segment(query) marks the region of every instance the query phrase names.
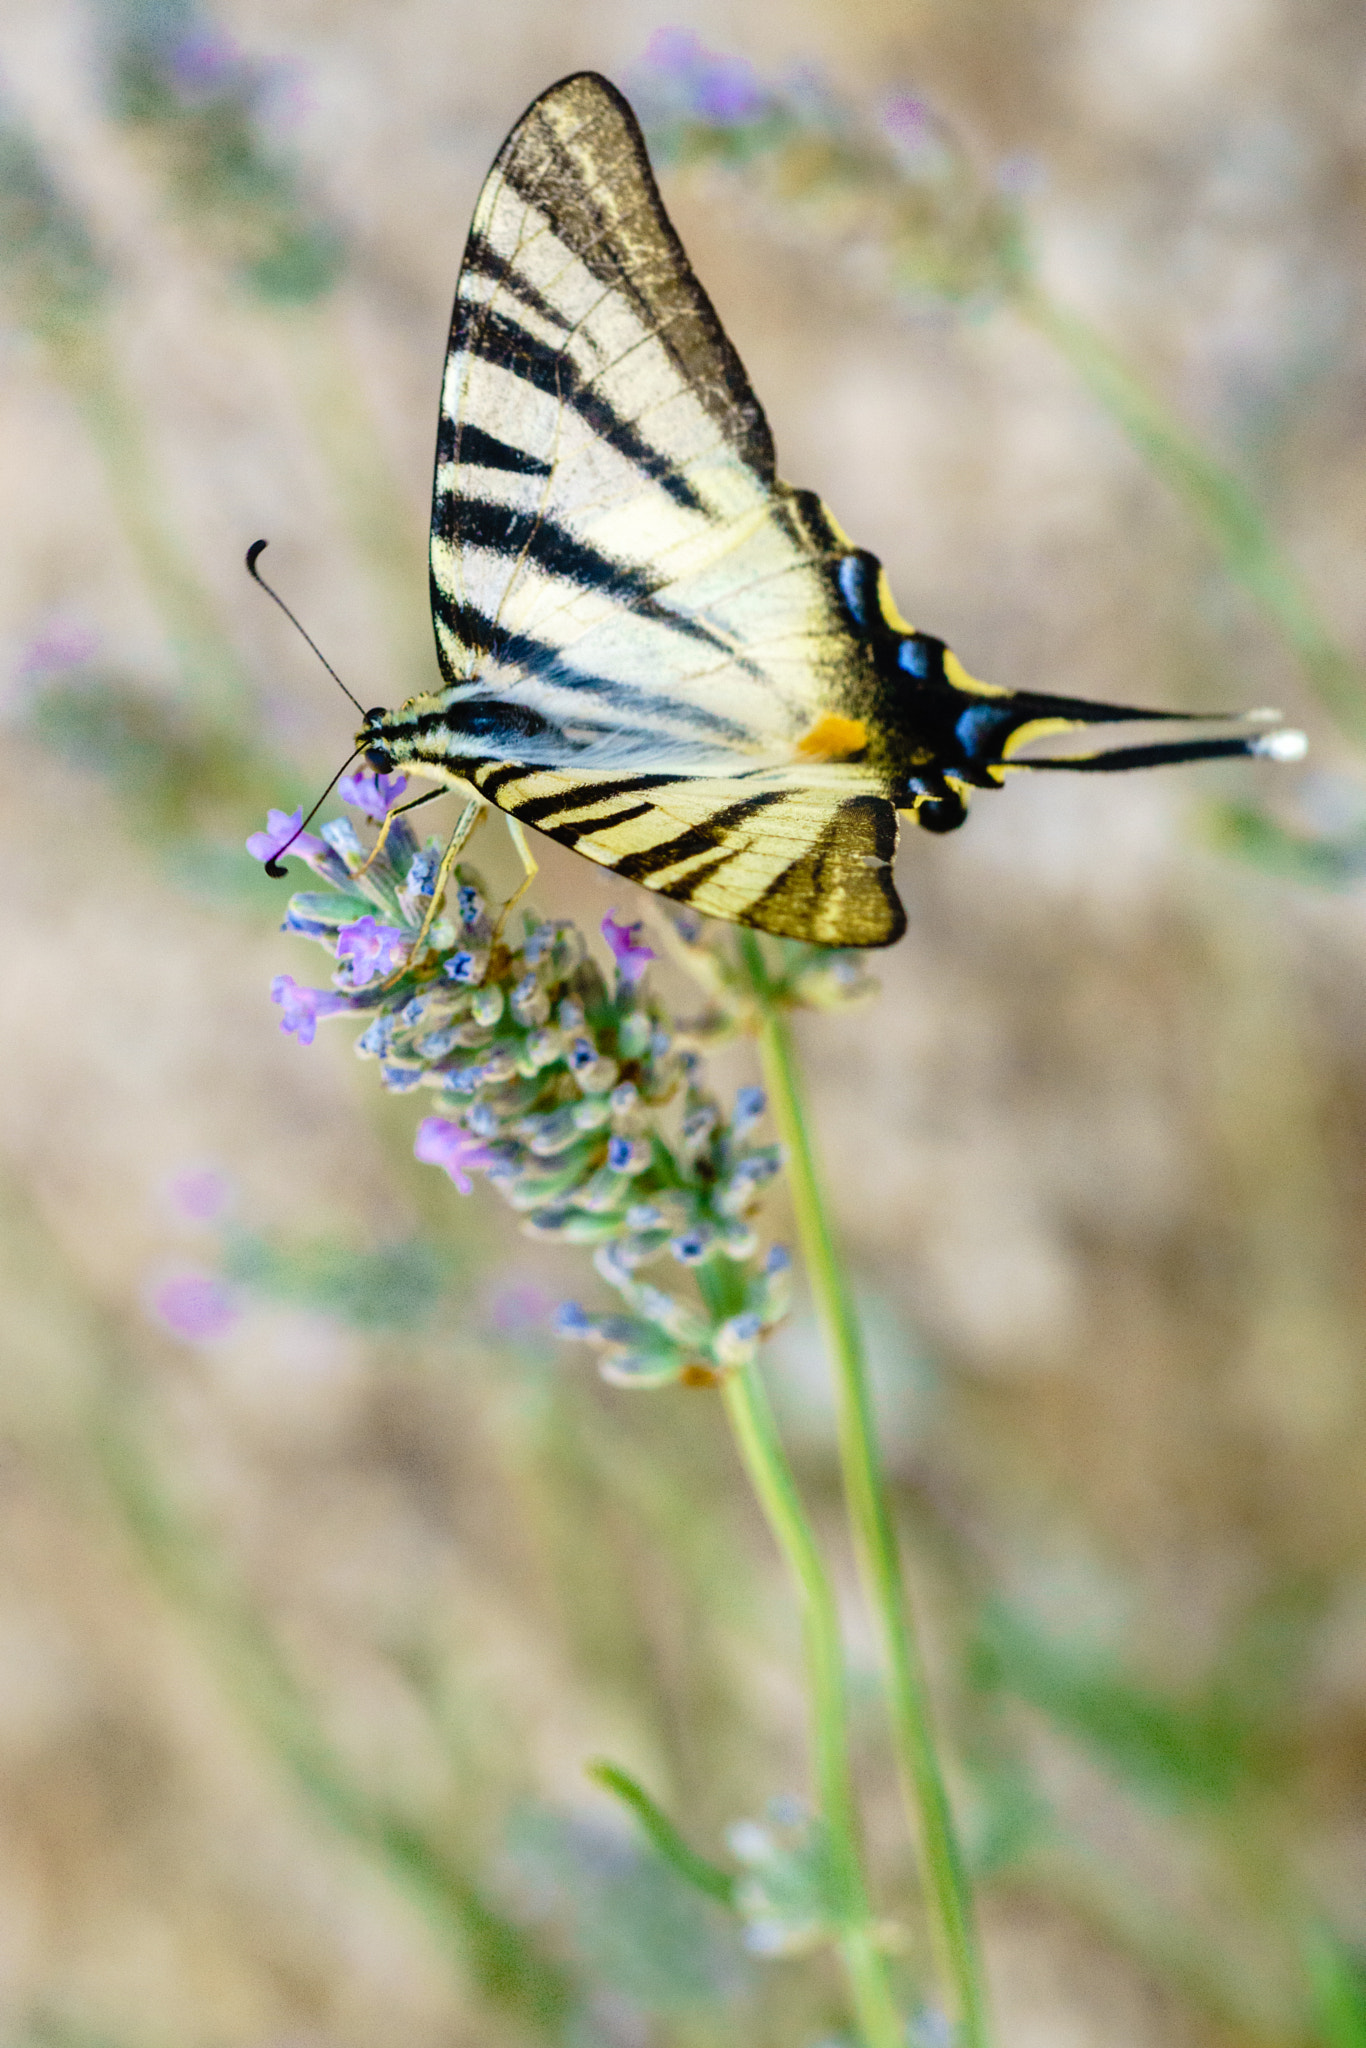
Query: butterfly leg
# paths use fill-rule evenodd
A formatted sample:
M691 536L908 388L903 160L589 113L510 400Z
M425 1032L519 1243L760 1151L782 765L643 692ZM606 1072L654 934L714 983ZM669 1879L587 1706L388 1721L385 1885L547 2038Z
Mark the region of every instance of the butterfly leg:
M438 787L413 800L390 809L385 815L377 841L363 864L356 872L356 878L365 875L382 852L394 820L401 815L449 793L444 787Z
M452 869L460 853L484 814L486 806L481 798L473 797L463 808L443 855L434 883L431 898L421 926L408 956L410 963L418 958L441 906Z
M504 813L504 820L510 837L524 868L523 879L502 908L494 933L494 944L498 943L508 916L527 891L539 870L520 822L510 814Z

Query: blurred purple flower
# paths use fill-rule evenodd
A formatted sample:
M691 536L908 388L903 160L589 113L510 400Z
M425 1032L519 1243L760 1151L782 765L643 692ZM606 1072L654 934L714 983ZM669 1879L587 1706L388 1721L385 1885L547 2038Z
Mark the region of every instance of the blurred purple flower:
M188 97L208 97L227 87L246 83L247 71L240 49L231 38L207 24L190 29L173 43L167 53L167 68L174 83Z
M648 40L644 54L646 63L660 72L688 78L705 55L698 36L692 30L667 24L655 31Z
M739 124L757 117L764 110L765 96L751 63L743 58L717 56L708 60L707 67L695 84L694 97L697 110L704 118L722 126Z
M274 809L269 810L266 831L251 834L245 843L247 852L254 858L265 863L277 858L302 824L303 812L301 806L290 814ZM307 860L324 852L324 842L311 833L300 832L289 850Z
M709 51L691 30L678 27L663 27L650 38L645 53L646 63L667 83L681 87L691 111L704 120L721 126L735 125L754 118L764 110L766 97L750 61Z
M602 922L601 929L615 960L620 977L628 986L633 986L641 980L648 966L658 956L639 937L642 927L638 921L625 925L609 914Z
M19 656L18 671L22 678L36 678L85 664L92 660L98 649L98 641L94 632L70 622L57 621L45 628L30 641Z
M411 937L400 928L378 923L369 913L339 931L336 946L337 958L350 960L352 968L352 985L361 988L377 977L382 978L404 963L408 954Z
M231 1197L231 1184L225 1175L213 1167L189 1168L174 1176L168 1188L172 1205L181 1216L195 1222L213 1222L222 1215Z
M191 1342L210 1342L226 1334L238 1320L240 1312L231 1291L218 1276L199 1272L185 1272L166 1279L151 1292L150 1301L152 1312L169 1330Z
M926 102L915 95L901 94L893 98L887 106L883 116L884 127L893 140L903 145L917 145L926 139L931 127L930 111Z
M512 1337L521 1336L546 1327L554 1305L551 1297L531 1280L515 1280L501 1285L487 1299L487 1314L492 1325L502 1335Z
M461 1194L471 1194L473 1185L467 1170L479 1170L492 1163L493 1155L486 1146L451 1120L432 1116L423 1120L416 1134L414 1153L419 1161L436 1165L445 1170Z
M1005 156L997 166L995 181L998 189L1009 198L1022 199L1031 197L1042 191L1047 182L1047 166L1037 157L1025 151Z
M281 1031L297 1034L300 1045L307 1046L313 1042L318 1018L347 1011L350 1007L348 996L337 992L300 987L289 974L282 974L272 979L271 1000L283 1009Z
M360 809L373 821L381 821L406 790L408 778L403 774L379 775L367 768L354 771L343 777L337 791L343 801Z

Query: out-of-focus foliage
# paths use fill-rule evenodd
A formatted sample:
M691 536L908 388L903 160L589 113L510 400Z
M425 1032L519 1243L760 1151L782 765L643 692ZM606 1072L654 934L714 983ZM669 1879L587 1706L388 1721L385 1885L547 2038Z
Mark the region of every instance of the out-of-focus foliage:
M278 304L307 303L327 293L337 281L344 259L340 234L304 202L293 167L263 132L262 116L275 83L267 69L249 60L212 17L187 0L103 0L109 110L155 155L168 191L199 239L255 292Z

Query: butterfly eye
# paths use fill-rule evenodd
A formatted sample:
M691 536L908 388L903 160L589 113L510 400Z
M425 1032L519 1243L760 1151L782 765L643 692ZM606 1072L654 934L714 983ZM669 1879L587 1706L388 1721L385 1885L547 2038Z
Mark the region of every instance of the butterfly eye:
M383 746L376 745L366 749L366 761L377 774L386 775L393 771L394 761L391 752Z

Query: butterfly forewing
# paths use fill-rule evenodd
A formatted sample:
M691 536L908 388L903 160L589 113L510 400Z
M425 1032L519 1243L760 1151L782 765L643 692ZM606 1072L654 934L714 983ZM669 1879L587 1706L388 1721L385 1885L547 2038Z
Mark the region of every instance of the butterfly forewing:
M438 638L449 680L468 683L467 702L524 707L527 720L507 722L505 756L538 765L701 774L779 767L842 685L866 668L866 653L839 601L831 567L843 548L833 529L814 535L793 494L774 482L771 440L761 409L662 209L633 115L605 80L581 76L552 89L514 130L481 195L461 277L446 373L433 525L432 576Z
M859 717L875 688L869 650L841 597L836 570L849 545L816 498L775 481L771 437L762 410L663 210L634 115L607 81L584 74L550 89L515 127L483 187L460 276L443 388L431 540L432 604L446 690L399 713L394 742L402 757L472 782L501 807L628 877L716 915L834 944L884 944L899 934L903 917L889 878L897 821L883 777L864 761L826 762L814 776L801 742L833 712Z

